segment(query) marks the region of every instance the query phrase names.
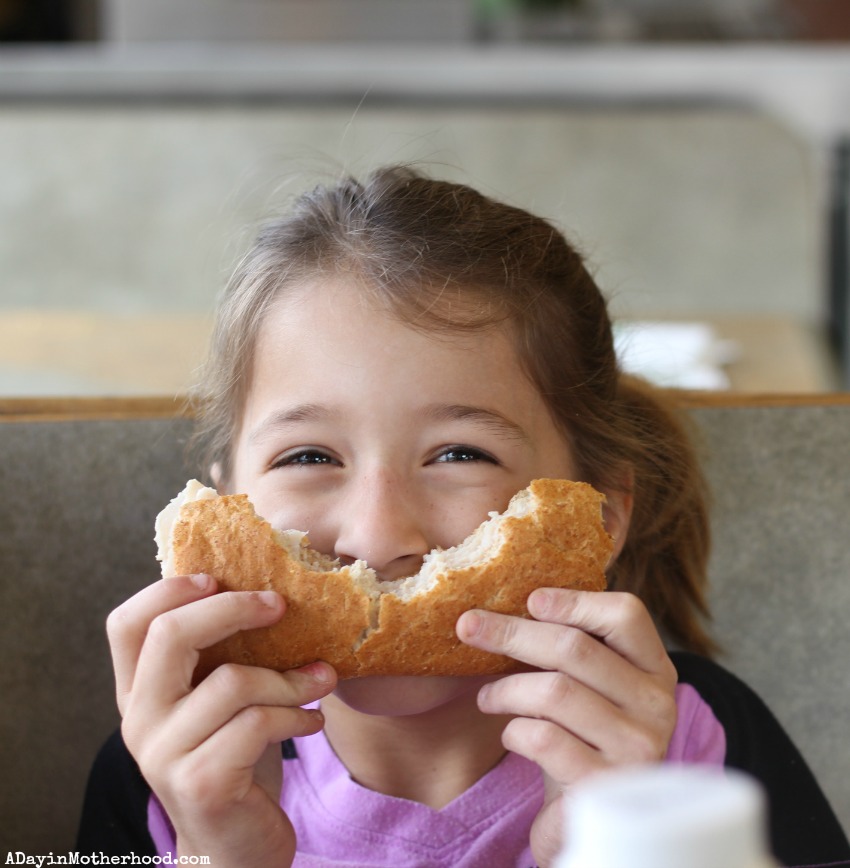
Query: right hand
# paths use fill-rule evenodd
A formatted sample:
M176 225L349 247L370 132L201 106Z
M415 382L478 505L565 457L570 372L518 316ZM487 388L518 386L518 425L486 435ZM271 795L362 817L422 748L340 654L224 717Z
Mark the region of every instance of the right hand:
M209 856L216 866L289 865L295 854L295 832L279 805L282 782L281 742L291 737L314 734L323 728L321 712L299 708L330 693L336 685L336 672L326 663L317 663L284 673L226 663L194 687L192 678L201 650L240 630L268 626L280 620L286 606L281 596L272 592L217 592L215 580L205 576L166 578L147 587L112 612L107 621L124 742L176 828L179 855Z

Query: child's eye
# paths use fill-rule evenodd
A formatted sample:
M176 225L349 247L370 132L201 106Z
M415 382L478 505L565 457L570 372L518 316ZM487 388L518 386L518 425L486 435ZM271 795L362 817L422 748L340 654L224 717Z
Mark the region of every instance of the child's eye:
M445 448L436 455L433 462L438 463L473 462L482 461L497 464L498 462L492 455L478 448L459 445L454 445Z
M305 448L286 453L275 460L272 465L274 468L287 467L297 467L316 466L332 464L339 465L340 462L332 456L318 449Z

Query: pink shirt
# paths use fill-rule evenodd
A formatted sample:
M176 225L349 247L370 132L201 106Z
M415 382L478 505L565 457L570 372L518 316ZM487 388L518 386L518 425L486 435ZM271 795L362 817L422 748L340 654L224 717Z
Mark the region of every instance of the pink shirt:
M298 832L298 852L294 864L298 868L341 868L347 866L370 868L479 868L483 865L529 868L535 864L528 845L531 824L543 803L543 782L539 766L511 752L474 786L439 811L422 804L380 794L354 783L322 734L295 740L298 758L285 761L285 784L281 804ZM681 683L677 688L678 723L667 752L667 762L722 764L727 750L723 728L692 686ZM148 812L149 828L160 855L175 851L173 830L157 800L152 797Z

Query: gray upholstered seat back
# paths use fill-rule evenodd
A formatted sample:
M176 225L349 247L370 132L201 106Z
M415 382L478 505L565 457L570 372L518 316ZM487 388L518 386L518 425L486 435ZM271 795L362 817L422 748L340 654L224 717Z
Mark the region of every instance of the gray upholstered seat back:
M117 724L104 621L110 609L158 575L152 539L152 518L194 470L185 466L183 444L190 429L187 421L135 419L120 421L11 422L0 425L0 734L0 852L61 853L72 847L87 771L99 744ZM839 815L850 825L850 599L850 404L829 406L711 407L695 410L714 492L716 550L712 565L717 634L729 652L721 661L754 685L785 724L817 772Z
M850 403L814 405L710 407L694 412L702 433L706 467L712 488L714 549L710 568L715 634L726 650L720 661L757 689L785 726L817 774L846 829L850 830Z
M73 845L87 771L99 743L118 723L104 623L110 609L158 576L151 522L160 507L183 486L186 475L181 444L188 430L187 423L138 419L130 421L88 421L0 424L0 741L0 850L42 854L67 852Z

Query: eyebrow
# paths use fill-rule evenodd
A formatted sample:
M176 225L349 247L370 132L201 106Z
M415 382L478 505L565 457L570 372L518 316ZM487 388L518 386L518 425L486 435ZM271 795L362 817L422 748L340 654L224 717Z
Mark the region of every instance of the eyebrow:
M528 442L529 436L523 427L496 411L480 407L460 404L438 404L428 408L426 415L435 421L471 421L491 431L499 436Z
M426 407L425 418L435 422L456 421L469 421L491 431L498 436L528 442L529 436L523 427L496 411L476 406L460 404L436 404ZM304 422L328 421L340 415L327 405L315 403L305 403L273 412L256 426L248 436L248 442L253 445Z
M254 444L303 422L325 421L336 415L330 408L324 405L312 403L304 403L272 413L256 426L248 436L248 442Z

